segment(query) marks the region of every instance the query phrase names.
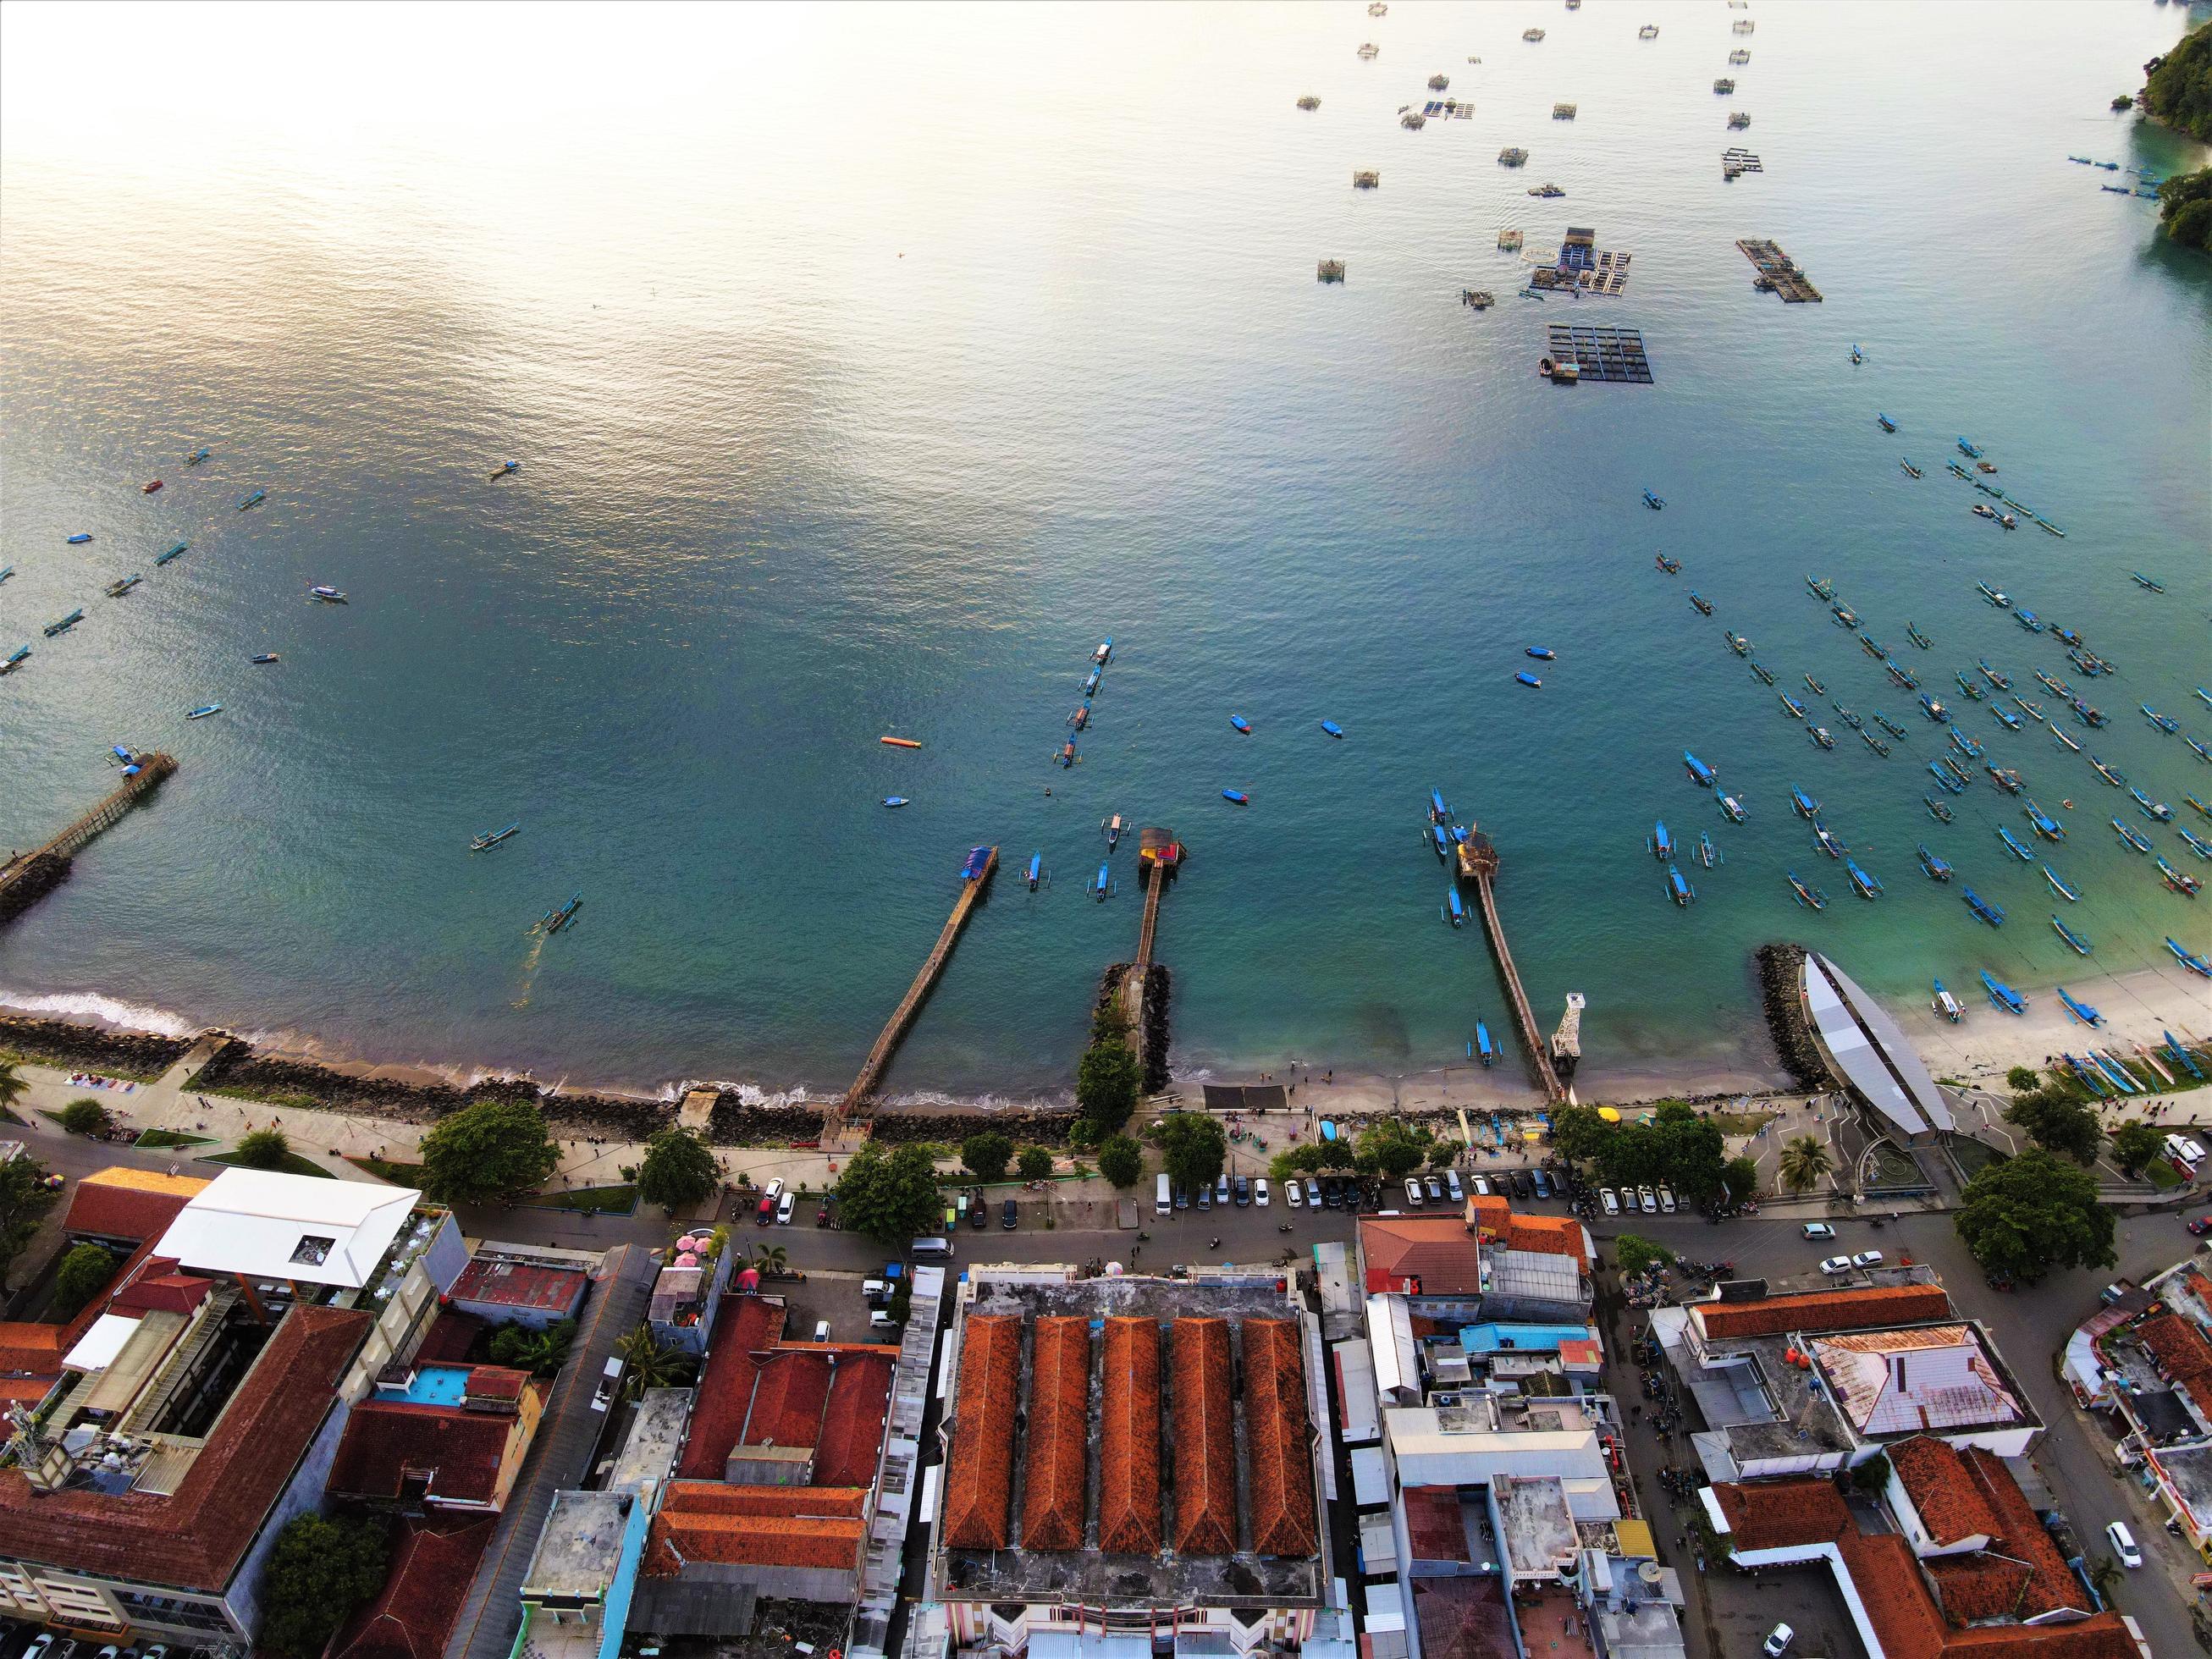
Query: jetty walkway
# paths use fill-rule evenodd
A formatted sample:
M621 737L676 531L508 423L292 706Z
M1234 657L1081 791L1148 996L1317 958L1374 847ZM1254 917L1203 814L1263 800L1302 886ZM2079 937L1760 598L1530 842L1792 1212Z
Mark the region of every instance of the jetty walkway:
M1538 1081L1550 1101L1561 1104L1568 1099L1568 1091L1553 1065L1549 1047L1540 1030L1507 943L1492 883L1500 860L1492 840L1470 823L1466 839L1458 847L1457 861L1460 876L1476 884L1486 930L1505 985L1523 1046Z
M112 825L178 768L176 759L164 751L135 755L118 787L52 839L31 852L13 856L0 868L0 926L15 918L68 876L73 855L104 830Z

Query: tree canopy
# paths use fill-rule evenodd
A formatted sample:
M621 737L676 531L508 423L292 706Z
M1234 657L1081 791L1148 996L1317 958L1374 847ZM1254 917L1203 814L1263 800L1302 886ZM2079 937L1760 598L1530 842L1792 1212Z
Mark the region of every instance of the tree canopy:
M649 1138L636 1182L641 1200L671 1211L698 1206L716 1191L720 1182L720 1167L703 1136L696 1130L669 1127Z
M37 1232L42 1219L59 1200L61 1192L46 1185L49 1173L43 1164L26 1155L0 1165L0 1281L3 1281L8 1269Z
M1590 1164L1601 1185L1626 1186L1667 1183L1686 1201L1697 1205L1720 1197L1724 1190L1725 1138L1719 1127L1685 1102L1667 1100L1655 1108L1650 1123L1616 1123L1605 1121L1594 1107L1569 1106L1553 1111L1551 1135L1553 1149L1571 1163Z
M56 1121L62 1128L72 1133L90 1135L105 1132L111 1121L106 1107L98 1100L87 1097L69 1102L58 1114Z
M986 1130L969 1135L960 1145L960 1156L963 1165L983 1182L994 1182L1002 1179L1013 1158L1015 1147L1009 1137L995 1130Z
M943 1212L934 1162L927 1146L909 1143L889 1150L872 1139L854 1152L840 1177L836 1193L845 1225L890 1248L938 1231Z
M257 1646L283 1659L314 1659L361 1603L375 1595L384 1586L388 1553L388 1531L381 1521L331 1522L311 1512L295 1518L277 1534L264 1574L261 1599L264 1610Z
M1304 1173L1348 1172L1357 1168L1357 1156L1347 1140L1337 1140L1304 1143L1275 1153L1271 1160L1270 1176L1279 1182Z
M2033 1284L2055 1267L2110 1267L2115 1263L2113 1214L2098 1202L2095 1180L2086 1170L2033 1147L2011 1159L1985 1166L1968 1184L1954 1222L1959 1237L1984 1270Z
M1080 1115L1108 1132L1121 1129L1133 1112L1141 1091L1141 1067L1137 1055L1117 1028L1111 1035L1102 1036L1085 1050L1079 1062L1076 1092Z
M1623 1276L1632 1276L1654 1263L1666 1264L1674 1261L1674 1253L1666 1247L1637 1234L1625 1232L1615 1240L1615 1262Z
M12 1111L29 1088L28 1080L21 1076L16 1060L0 1059L0 1110Z
M1125 1135L1116 1134L1107 1140L1098 1148L1097 1158L1099 1171L1116 1188L1127 1188L1135 1186L1142 1177L1143 1164L1141 1150L1134 1140Z
M553 1173L559 1162L558 1148L549 1137L541 1111L533 1102L491 1100L475 1103L442 1119L423 1139L421 1145L422 1180L426 1194L445 1204L490 1202L534 1190Z
M1832 1170L1833 1161L1827 1147L1809 1133L1793 1138L1783 1148L1778 1164L1784 1186L1794 1194L1808 1191Z
M2149 69L2144 90L2146 103L2154 117L2200 140L2212 141L2212 22L2196 28Z
M1054 1158L1050 1150L1042 1146L1030 1145L1023 1146L1017 1158L1017 1168L1024 1181L1039 1181L1046 1179L1052 1174Z
M1155 1135L1164 1154L1164 1166L1173 1182L1189 1189L1213 1182L1222 1172L1225 1162L1226 1141L1220 1124L1210 1116L1194 1113L1173 1113L1162 1119Z
M2201 252L2212 251L2212 167L2166 179L2160 186L2160 217L2169 238L2179 244Z
M2131 1172L2139 1171L2161 1152L2164 1138L2160 1128L2139 1120L2133 1120L2119 1127L2111 1136L2114 1162L2123 1170Z
M1393 1182L1401 1180L1428 1160L1436 1138L1430 1130L1393 1117L1375 1120L1359 1133L1357 1143L1357 1168Z
M233 1161L240 1166L267 1171L280 1171L285 1169L292 1156L289 1139L282 1130L271 1127L251 1131L240 1138L234 1150Z
M72 1317L113 1278L118 1264L115 1257L101 1246L84 1242L71 1247L62 1257L56 1272L52 1312L64 1321Z
M2018 1096L2004 1115L2007 1120L2020 1127L2037 1146L2051 1152L2065 1154L2085 1166L2094 1164L2102 1140L2101 1123L2094 1110L2058 1087L2047 1085Z

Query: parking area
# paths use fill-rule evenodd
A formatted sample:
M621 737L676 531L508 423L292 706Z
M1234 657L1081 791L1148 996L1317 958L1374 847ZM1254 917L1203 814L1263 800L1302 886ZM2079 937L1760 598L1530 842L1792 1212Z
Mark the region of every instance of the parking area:
M1824 1567L1769 1568L1747 1572L1724 1566L1705 1575L1709 1652L1723 1656L1755 1656L1777 1623L1788 1623L1795 1633L1788 1650L1794 1659L1843 1659L1865 1651L1832 1571Z
M869 1317L872 1304L864 1297L861 1287L870 1276L861 1273L817 1268L808 1270L803 1281L769 1279L761 1287L769 1295L781 1297L787 1304L786 1340L816 1340L818 1326L825 1322L830 1327L827 1340L838 1342L896 1342L896 1334L870 1330Z

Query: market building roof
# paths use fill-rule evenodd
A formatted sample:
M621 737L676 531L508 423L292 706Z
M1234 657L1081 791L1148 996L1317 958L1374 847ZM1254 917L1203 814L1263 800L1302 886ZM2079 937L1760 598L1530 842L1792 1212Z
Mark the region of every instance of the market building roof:
M1022 1534L1024 1548L1066 1552L1081 1549L1084 1539L1086 1448L1089 1441L1090 1370L1089 1322L1075 1316L1039 1318L1033 1325Z
M1253 1550L1262 1555L1310 1555L1316 1547L1310 1414L1298 1327L1289 1320L1246 1319L1241 1331Z
M1939 1285L1910 1284L1797 1292L1741 1301L1690 1304L1687 1314L1707 1340L1747 1336L1849 1330L1948 1317L1952 1310L1948 1298Z
M1814 1339L1808 1345L1844 1413L1863 1436L1872 1437L1928 1431L1952 1431L2034 1421L1995 1355L1973 1326L1961 1322L1885 1330L1842 1333Z
M1003 1550L1009 1541L1016 1411L1020 1390L1022 1320L1012 1315L981 1315L966 1321L961 1346L957 1402L943 1515L945 1540L957 1548Z
M1102 1550L1122 1553L1155 1553L1163 1539L1159 1492L1159 1434L1160 1415L1159 1349L1157 1323L1145 1319L1121 1316L1104 1321L1101 1403L1103 1418L1100 1460L1099 1544Z
M125 1239L137 1243L159 1237L185 1205L210 1184L208 1180L117 1165L82 1177L78 1182L62 1225L65 1235Z
M327 1659L439 1659L459 1618L477 1566L498 1523L493 1516L444 1518L408 1522L393 1555L389 1577L377 1597L356 1614L327 1651Z

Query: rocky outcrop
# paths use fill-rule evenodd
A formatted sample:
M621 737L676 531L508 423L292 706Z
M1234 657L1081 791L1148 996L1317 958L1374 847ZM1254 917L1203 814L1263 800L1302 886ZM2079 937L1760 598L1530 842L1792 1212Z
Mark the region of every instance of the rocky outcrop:
M1784 941L1761 945L1754 955L1761 1000L1780 1062L1793 1081L1803 1089L1814 1090L1830 1086L1830 1075L1806 1020L1800 993L1806 951L1802 946Z
M6 884L0 887L0 926L3 926L22 914L68 878L71 869L70 859L44 852L33 854Z
M16 1054L35 1062L86 1071L142 1079L159 1077L190 1049L192 1040L108 1030L99 1026L15 1016L0 1016L0 1052Z

